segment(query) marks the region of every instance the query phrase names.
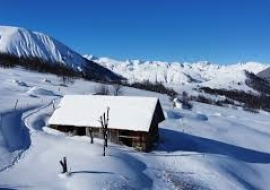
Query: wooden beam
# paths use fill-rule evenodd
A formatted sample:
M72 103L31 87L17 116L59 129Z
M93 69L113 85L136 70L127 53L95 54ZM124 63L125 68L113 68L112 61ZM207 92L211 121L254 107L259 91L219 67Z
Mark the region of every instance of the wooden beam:
M136 139L140 139L140 137L138 136L130 136L122 135L117 136L120 138L127 138Z

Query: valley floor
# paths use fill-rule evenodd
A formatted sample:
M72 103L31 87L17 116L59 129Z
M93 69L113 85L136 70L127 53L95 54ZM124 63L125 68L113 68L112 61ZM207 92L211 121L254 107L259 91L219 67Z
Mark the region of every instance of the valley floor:
M0 111L1 115L0 138L0 189L161 189L218 189L222 190L231 189L246 189L250 190L257 189L270 189L270 182L267 177L270 172L270 114L265 112L254 114L237 109L227 108L195 103L192 111L177 109L172 109L172 105L168 97L163 95L124 87L124 95L143 96L158 96L166 115L166 121L160 124L160 141L156 148L150 153L140 153L128 147L110 144L107 150L107 155L103 157L102 139L95 139L95 144L90 144L87 137L72 137L46 127L47 121L53 111L53 104L57 105L62 96L66 94L93 94L98 84L78 80L68 87L62 86L58 77L28 72L21 69L0 69ZM61 175L61 167L59 162L66 155L70 174L67 176Z

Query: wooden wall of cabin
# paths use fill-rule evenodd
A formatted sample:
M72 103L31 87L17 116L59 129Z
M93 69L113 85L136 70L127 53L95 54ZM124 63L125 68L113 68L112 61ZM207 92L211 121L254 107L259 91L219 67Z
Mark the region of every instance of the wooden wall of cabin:
M118 144L120 143L118 138L119 134L119 130L112 129L108 129L108 140L111 142ZM104 138L103 129L101 128L92 128L92 131L94 138L98 138L102 139Z
M68 126L54 125L50 125L50 128L54 129L67 133L73 133L74 131L74 127L72 126Z
M146 151L148 149L147 142L149 142L148 137L148 133L146 132L141 132L125 130L109 129L108 130L108 140L113 143L118 144L124 145L136 148L137 149L142 151ZM93 128L93 136L96 138L103 138L103 129L99 128Z
M130 146L136 148L137 150L146 151L152 146L152 140L149 140L149 138L153 138L146 132L141 132L125 130L108 129L108 138L109 142L114 142L112 143ZM69 133L73 135L86 136L84 135L90 136L90 134L86 132L86 127L65 126L54 125L50 125L51 128L67 133ZM101 128L91 128L92 130L92 134L94 138L98 138L103 139L103 129Z
M143 151L147 151L148 133L146 132L140 132L132 131L132 136L136 138L133 138L132 141L132 147L136 148L138 150Z
M80 127L59 125L50 125L50 129L51 128L67 133L71 133L73 135L85 136L90 136L90 134L88 134L86 130L89 127ZM119 133L121 130L112 129L108 129L108 140L112 142L117 144L121 144L121 142L119 140ZM98 138L102 139L104 138L103 129L101 128L96 128L92 127L92 133L94 138Z
M85 136L86 134L86 127L78 127L74 126L58 125L50 125L50 128L58 130L63 132L68 133L72 135Z

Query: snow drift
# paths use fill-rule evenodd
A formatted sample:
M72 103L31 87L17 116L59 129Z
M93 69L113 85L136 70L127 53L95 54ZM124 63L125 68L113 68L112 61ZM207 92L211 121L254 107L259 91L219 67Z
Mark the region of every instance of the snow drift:
M270 171L270 142L269 113L260 110L258 114L246 112L240 108L222 107L192 102L193 106L192 110L173 108L171 100L165 95L150 92L127 87L123 87L126 96L153 96L158 97L166 115L167 119L159 125L160 141L152 152L148 153L137 152L130 148L110 143L106 152L107 156L103 157L103 140L95 138L94 144L90 144L89 137L70 137L66 134L46 127L49 118L54 111L52 102L59 103L61 97L48 95L44 91L59 93L63 95L70 94L94 94L98 84L78 79L72 86L58 88L59 78L53 75L29 72L20 68L4 69L0 67L0 112L3 117L4 128L0 130L0 189L109 189L154 189L158 190L169 189L215 189L222 190L235 189L239 190L254 189L270 189L270 183L268 175ZM61 168L59 161L63 156L67 156L69 169L71 175L65 178L60 178ZM14 83L16 80L21 82L25 81L30 87L22 87ZM37 99L28 96L31 88L34 93L39 95ZM17 99L20 99L16 111L14 107ZM34 107L35 109L23 110L27 106ZM38 86L45 90L33 90ZM140 124L139 119L135 124ZM41 82L45 80L52 82Z
M35 86L36 87L33 87L28 90L28 94L34 96L59 96L59 95L54 93L53 91L45 89L44 88Z

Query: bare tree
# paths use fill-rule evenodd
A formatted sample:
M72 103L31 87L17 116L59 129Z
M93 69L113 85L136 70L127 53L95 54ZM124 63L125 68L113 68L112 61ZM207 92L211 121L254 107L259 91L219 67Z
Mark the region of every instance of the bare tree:
M62 167L62 173L67 173L68 172L67 167L67 161L66 157L64 157L62 158L64 159L59 161Z
M90 143L93 144L94 142L93 130L91 128L90 130L90 139L91 139Z
M107 155L106 154L106 148L108 145L108 130L109 116L109 112L110 108L108 106L107 111L107 116L105 112L101 117L100 115L100 122L103 129L104 141L103 152L103 156Z
M97 88L96 86L95 93L97 95L109 95L110 94L109 90L107 86L103 84L99 85Z
M123 95L123 91L122 86L118 84L114 84L113 87L113 92L112 92L114 96L118 96Z

